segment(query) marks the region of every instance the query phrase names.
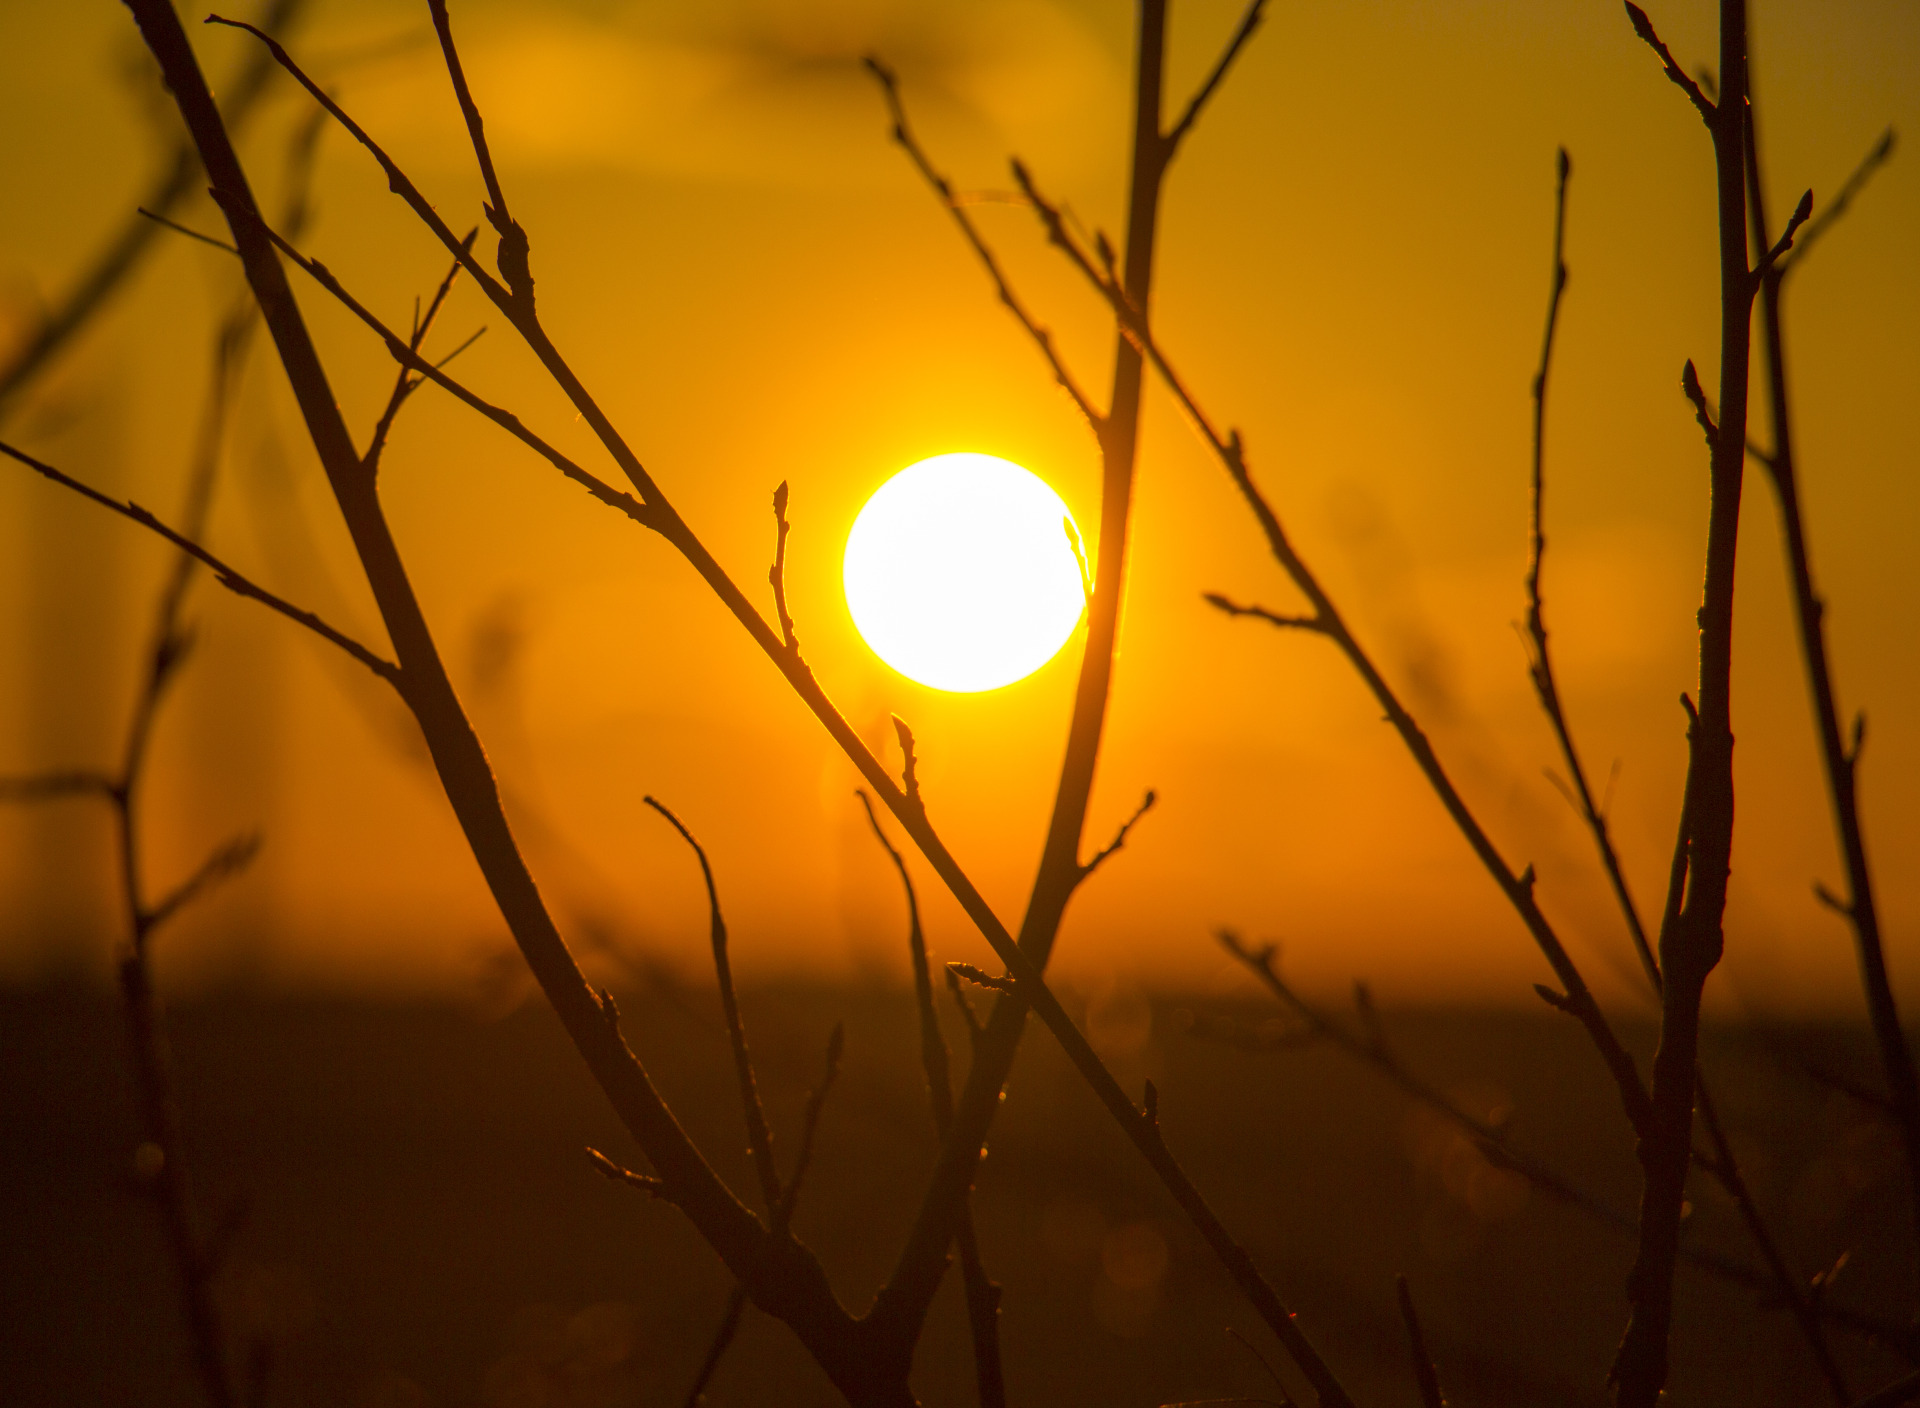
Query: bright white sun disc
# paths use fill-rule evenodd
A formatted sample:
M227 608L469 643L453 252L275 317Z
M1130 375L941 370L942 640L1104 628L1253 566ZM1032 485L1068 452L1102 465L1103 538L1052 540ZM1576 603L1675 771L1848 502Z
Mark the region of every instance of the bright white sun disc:
M921 684L953 692L984 692L1022 679L1049 661L1074 632L1084 609L1084 588L1065 503L1043 480L1010 461L979 453L951 453L920 461L892 477L868 499L849 535L843 567L847 605L862 639L891 667Z

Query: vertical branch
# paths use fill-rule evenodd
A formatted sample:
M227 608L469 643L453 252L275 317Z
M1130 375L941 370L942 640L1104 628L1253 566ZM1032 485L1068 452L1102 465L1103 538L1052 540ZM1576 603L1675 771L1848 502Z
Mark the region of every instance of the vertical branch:
M1892 151L1890 132L1821 218L1806 231L1795 259L1776 261L1762 279L1759 297L1772 432L1771 453L1764 461L1780 510L1802 656L1815 707L1816 727L1835 826L1847 872L1846 898L1838 908L1853 930L1868 1011L1906 1154L1913 1233L1920 1240L1920 1084L1890 983L1857 800L1858 742L1849 750L1843 736L1824 631L1824 604L1815 586L1799 493L1781 302L1785 277L1832 214L1844 209L1854 189ZM1750 113L1746 172L1754 243L1763 249L1771 246L1756 132Z
M1655 1408L1667 1378L1674 1269L1691 1147L1701 1000L1707 977L1720 960L1734 825L1733 743L1730 692L1736 549L1746 443L1751 306L1756 280L1749 265L1746 200L1747 96L1746 9L1744 0L1720 0L1719 98L1710 103L1690 92L1709 127L1715 152L1720 258L1720 419L1711 450L1709 520L1700 629L1699 693L1687 783L1687 888L1680 914L1661 944L1662 999L1661 1032L1651 1083L1651 1116L1638 1148L1643 1171L1639 1247L1628 1281L1629 1320L1610 1375L1621 1408ZM1629 17L1640 36L1660 52L1671 77L1675 66L1642 11L1628 3Z
M1552 668L1541 586L1546 540L1544 529L1544 439L1546 396L1559 310L1569 274L1564 258L1565 211L1570 160L1564 147L1557 156L1552 282L1539 366L1532 383L1533 408L1529 571L1527 575L1528 614L1527 627L1531 645L1530 674L1537 696L1552 725L1570 777L1583 821L1592 833L1642 966L1656 990L1659 985L1659 969L1609 834L1607 818L1596 803L1572 736Z
M711 947L719 991L736 1069L751 1155L758 1174L769 1219L777 1219L783 1201L781 1183L773 1158L771 1136L760 1100L733 981L728 950L728 936L710 863L703 847L673 811L652 796L644 796L642 801L666 819L696 853L709 901Z
M1654 994L1662 992L1662 977L1614 847L1604 812L1595 805L1592 790L1575 746L1554 676L1540 585L1545 546L1543 523L1544 476L1543 471L1545 393L1559 306L1567 277L1563 256L1565 191L1570 165L1564 149L1559 155L1554 244L1554 275L1540 365L1533 384L1534 411L1528 632L1532 649L1530 672L1539 701L1554 729L1571 778L1578 811L1593 838L1623 918ZM1715 1114L1703 1075L1695 1071L1699 1108L1716 1153L1710 1161L1699 1160L1730 1195L1785 1304L1790 1308L1836 1401L1843 1405L1851 1401L1847 1386L1829 1347L1818 1316L1758 1211ZM1687 854L1683 819L1681 842L1677 845L1661 930L1663 944L1672 932L1685 894Z
M864 790L856 791L877 841L887 853L900 877L908 909L910 954L920 1026L922 1056L936 1131L943 1140L948 1136L953 1117L949 1054L936 1014L927 951L914 887L901 853L890 843ZM977 1388L981 1408L1005 1408L1006 1395L998 1325L1001 1288L988 1277L980 1256L970 1200L960 1211L955 1233L975 1358Z

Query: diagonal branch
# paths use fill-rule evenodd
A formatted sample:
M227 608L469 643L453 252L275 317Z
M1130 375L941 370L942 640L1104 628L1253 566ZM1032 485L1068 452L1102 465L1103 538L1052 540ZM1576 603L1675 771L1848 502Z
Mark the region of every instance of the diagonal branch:
M1669 79L1686 94L1711 130L1716 120L1717 109L1698 84L1677 62L1666 44L1657 35L1645 11L1630 0L1626 0L1626 9L1636 35L1657 54Z
M1882 165L1890 159L1896 144L1895 130L1889 127L1826 206L1802 230L1794 247L1775 263L1774 273L1781 277L1804 261L1819 238L1847 213L1853 201ZM1760 202L1754 200L1753 205L1757 211ZM1750 188L1750 197L1756 193Z
M1181 117L1163 138L1163 161L1171 160L1221 83L1232 65L1262 19L1266 0L1251 0L1237 28L1208 76L1189 102Z
M259 832L250 832L227 841L208 856L201 866L149 910L144 917L144 928L148 934L156 930L182 909L208 891L245 870L257 854L262 842Z
M1013 289L997 259L948 181L933 165L912 131L899 95L897 78L891 69L871 55L863 61L882 89L893 124L892 135L945 205L994 284L1000 300L1016 318L1046 360L1056 380L1098 435L1103 433L1107 417L1096 409L1063 361L1047 328L1039 324Z
M666 805L649 795L641 800L667 820L693 850L699 862L709 902L711 947L724 1014L732 1048L751 1152L759 1176L769 1220L777 1218L782 1201L781 1183L773 1158L771 1136L762 1107L740 1014L728 954L728 936L713 874L706 852L684 823Z
M1093 855L1081 868L1082 878L1090 876L1116 852L1123 848L1128 836L1134 827L1157 803L1157 794L1155 790L1149 789L1133 813L1123 822L1110 842Z
M195 542L171 528L136 503L117 500L2 441L0 452L84 497L152 531L213 571L220 584L240 596L253 599L303 626L357 660L384 681L400 689L401 679L399 668L325 622L315 614L290 603L258 585Z

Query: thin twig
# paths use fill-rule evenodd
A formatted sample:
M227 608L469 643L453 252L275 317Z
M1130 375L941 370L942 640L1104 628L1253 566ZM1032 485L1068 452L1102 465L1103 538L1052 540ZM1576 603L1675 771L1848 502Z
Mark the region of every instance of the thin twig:
M1156 804L1158 795L1154 789L1149 789L1133 813L1121 824L1111 841L1094 854L1082 867L1082 876L1089 876L1124 846L1131 831Z
M736 1069L751 1154L760 1180L762 1193L770 1221L777 1218L782 1201L781 1183L773 1157L772 1142L758 1091L735 990L728 951L728 936L712 870L706 852L684 823L667 806L649 794L641 800L667 820L693 850L699 862L709 902L711 950Z
M926 945L914 886L902 855L886 836L865 790L855 790L876 839L888 855L900 879L908 909L910 955L921 1034L921 1052L936 1133L943 1139L950 1133L953 1115L949 1053L937 1019ZM960 1259L975 1361L977 1389L981 1408L1005 1408L1006 1394L998 1325L1001 1288L988 1277L982 1262L969 1198L956 1223L955 1240Z
M257 584L188 537L168 526L138 504L113 498L2 441L0 452L74 492L152 531L210 569L222 586L240 596L255 600L303 626L351 656L388 684L399 685L399 668L325 622L314 613L295 606Z
M1266 0L1251 0L1238 26L1206 79L1190 100L1181 117L1164 136L1165 155L1162 160L1170 160L1192 128L1262 19Z
M838 1076L844 1047L844 1024L836 1023L828 1042L825 1067L821 1080L809 1094L803 1116L802 1131L794 1168L784 1188L771 1228L776 1236L788 1236L806 1173L810 1165L817 1129L829 1093ZM744 1289L736 1283L686 1397L687 1408L696 1408L705 1401L705 1391L737 1334L749 1300Z
M1782 278L1806 259L1818 239L1849 210L1853 201L1882 166L1890 159L1896 144L1895 130L1889 127L1836 193L1800 233L1793 249L1776 262L1773 272ZM1760 202L1756 200L1752 203L1756 210L1760 209Z
M1526 580L1528 601L1527 631L1532 644L1529 671L1540 703L1553 728L1573 786L1576 808L1591 834L1628 927L1631 942L1651 983L1658 989L1659 968L1611 839L1605 812L1596 802L1572 735L1553 669L1541 587L1546 541L1544 529L1544 442L1546 395L1559 312L1568 277L1564 254L1566 195L1571 166L1564 147L1557 157L1552 280L1540 359L1532 384L1533 412L1530 535L1530 558Z
M1092 403L1062 359L1047 328L1038 322L1011 286L999 262L961 202L955 198L952 184L934 167L915 136L905 114L895 73L877 58L869 55L863 62L881 86L892 122L892 136L943 202L993 282L1000 302L1014 315L1047 362L1057 382L1098 435L1103 432L1107 418Z

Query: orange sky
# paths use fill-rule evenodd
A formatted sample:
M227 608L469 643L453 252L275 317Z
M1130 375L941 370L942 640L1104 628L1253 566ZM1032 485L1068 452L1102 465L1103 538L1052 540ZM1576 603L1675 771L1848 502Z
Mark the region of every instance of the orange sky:
M1556 762L1512 624L1523 614L1529 385L1546 295L1554 145L1573 152L1568 289L1549 425L1548 617L1572 717L1597 782L1618 758L1614 827L1642 905L1656 907L1678 798L1705 513L1705 453L1675 380L1686 356L1717 384L1711 148L1696 119L1609 3L1278 5L1168 181L1156 326L1212 412L1245 431L1255 467L1307 556L1407 697L1511 861L1538 865L1544 902L1598 988L1618 992L1629 953L1583 834L1542 770ZM1094 444L897 148L859 54L892 60L926 143L964 189L1004 189L1012 151L1089 226L1118 227L1132 7L1117 3L464 4L454 9L515 211L529 229L546 322L679 507L742 584L765 580L773 485L792 483L792 603L816 673L876 745L892 710L914 723L934 821L1010 924L1031 880L1063 737L1078 644L1033 678L990 696L944 696L902 680L860 646L839 595L839 549L866 494L910 461L960 448L1008 456L1050 480L1090 533L1098 517ZM696 871L641 794L673 804L713 852L743 974L904 972L898 897L853 801L854 771L672 550L594 505L503 435L430 390L404 416L382 482L412 572L518 811L533 865L573 931L596 922L679 964L705 944ZM1316 984L1367 976L1384 998L1521 999L1546 969L1350 673L1325 644L1218 618L1200 591L1295 605L1224 476L1158 390L1148 400L1123 648L1088 849L1153 786L1162 804L1070 911L1059 961L1069 975L1223 981L1212 925L1283 939L1293 971ZM506 940L409 727L368 678L256 609L202 587L203 653L164 723L149 814L156 874L174 875L220 835L257 823L268 837L259 868L166 941L177 972L462 986ZM1908 422L1920 385L1920 178L1903 148L1789 290L1804 487L1844 708L1869 710L1863 801L1896 979L1920 1001L1920 478ZM1790 622L1771 491L1756 472L1743 531L1735 696L1740 808L1727 963L1712 992L1729 1010L1856 1009L1849 935L1810 892L1839 878ZM130 22L110 4L0 11L0 304L16 329L130 210L158 151ZM109 757L162 553L132 530L16 472L0 476L0 771ZM164 512L177 504L210 317L237 282L223 255L167 239L130 290L5 424L8 438ZM1755 8L1755 56L1773 205L1832 191L1887 125L1920 135L1920 12L1881 1ZM380 633L276 365L255 359L212 535L217 550L369 640ZM316 0L296 42L458 225L478 220L478 191L421 7L384 0ZM106 949L104 820L79 806L0 816L0 967L19 973ZM358 148L327 135L310 249L393 322L443 264ZM1106 385L1111 329L1022 209L988 203L975 212L1089 384ZM593 468L606 461L512 336L498 326L460 361L461 376ZM309 285L296 282L352 422L368 425L392 372L386 356ZM1234 4L1174 5L1171 92L1195 82L1237 16ZM1714 54L1712 5L1686 0L1653 16L1689 68ZM263 188L305 104L282 85L248 147ZM986 949L920 868L938 953L981 960ZM446 344L498 316L462 288L445 316ZM246 40L195 28L204 63L229 73Z

